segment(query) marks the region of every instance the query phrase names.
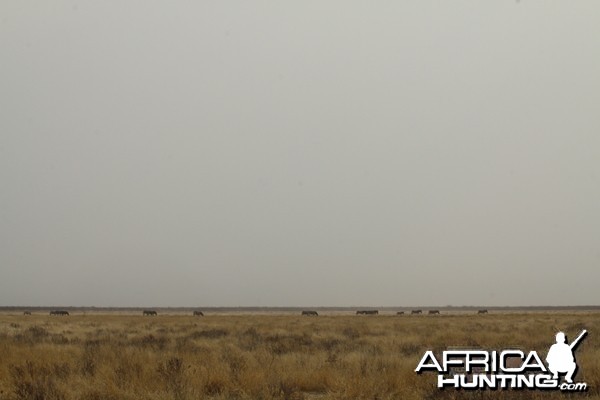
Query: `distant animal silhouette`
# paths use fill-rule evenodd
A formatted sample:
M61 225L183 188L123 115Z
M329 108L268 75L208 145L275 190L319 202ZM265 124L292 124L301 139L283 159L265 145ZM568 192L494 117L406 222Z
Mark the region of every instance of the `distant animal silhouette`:
M69 316L69 312L68 311L60 310L54 310L49 312L50 315L67 316Z
M419 310L413 310L411 311L411 315L420 314L422 314L422 310L418 309Z
M154 310L144 310L143 313L144 316L156 316L158 315L156 311Z
M317 311L309 310L304 310L306 311L302 311L301 315L312 316L318 316L318 315Z
M398 315L403 315L406 313L403 311L399 311L395 314Z
M360 315L378 315L378 310L360 310L355 312L357 313L355 314Z
M480 309L482 310L478 310L478 314L488 314L488 310L486 309Z
M26 311L22 314L25 315L31 315L31 312L27 311Z
M432 315L436 314L439 315L440 313L440 311L438 310L429 310L428 314Z
M203 312L201 311L194 311L193 314L195 316L204 316Z

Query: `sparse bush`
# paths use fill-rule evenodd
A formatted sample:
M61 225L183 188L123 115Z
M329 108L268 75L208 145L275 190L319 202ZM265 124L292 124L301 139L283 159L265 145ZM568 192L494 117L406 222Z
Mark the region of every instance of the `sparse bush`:
M328 338L321 340L319 343L320 347L327 351L333 351L335 350L339 347L342 342L338 339L334 338Z
M144 336L140 338L134 338L131 342L134 346L149 347L153 348L157 350L164 350L169 343L169 339L164 336L156 336L152 334Z
M304 350L308 350L312 345L313 341L309 334L295 334L281 335L277 334L275 335L270 335L265 337L265 342L271 351L275 354L280 355L295 352L300 352Z
M96 357L97 347L93 346L85 346L83 354L80 363L80 368L82 375L87 376L94 376L96 371Z
M345 337L349 339L356 339L360 337L360 334L357 329L350 327L346 327L348 328L344 328L344 329L342 332Z
M21 342L28 343L32 344L39 343L46 340L50 335L48 331L44 328L40 326L35 325L30 327L24 331L15 335L14 340L17 342Z
M52 371L48 368L42 365L37 365L30 361L26 361L23 365L11 365L10 371L13 387L13 393L16 400L61 400L65 398L64 394L58 389L55 378Z
M215 339L227 336L229 333L227 330L223 329L208 329L210 330L205 330L199 331L192 333L192 334L188 336L193 339L206 338L211 339Z
M71 366L66 362L54 362L50 367L51 374L56 378L62 380L66 379L70 376L71 372Z
M48 331L44 328L40 326L35 325L29 328L28 328L27 332L31 338L36 339L41 339L46 337L50 335L49 334Z
M243 332L239 337L239 344L242 349L249 351L255 350L261 340L261 337L257 331L254 327L250 327Z
M240 374L246 367L247 363L246 359L242 353L238 350L232 346L228 346L223 349L222 358L228 366L230 370L231 375L234 380L238 379Z
M104 390L98 388L94 388L84 392L81 398L87 400L122 400L123 398L122 396L118 396L116 393Z
M184 399L187 385L184 373L184 363L181 358L173 357L163 362L159 363L158 372L165 383L168 391L173 394L174 398L178 400Z
M54 334L50 336L50 340L53 344L62 345L68 344L70 342L69 339L62 334Z
M412 343L408 342L410 343L402 343L398 346L399 348L399 353L404 356L409 356L419 354L422 350L422 345L416 344L417 343Z
M208 376L206 381L204 385L204 393L210 396L215 396L219 395L224 392L228 385L228 381L226 377L221 374L212 373Z
M114 380L117 386L121 388L126 388L131 386L132 382L138 382L142 378L143 372L143 368L138 359L127 353L119 356L116 362L116 366L114 369Z

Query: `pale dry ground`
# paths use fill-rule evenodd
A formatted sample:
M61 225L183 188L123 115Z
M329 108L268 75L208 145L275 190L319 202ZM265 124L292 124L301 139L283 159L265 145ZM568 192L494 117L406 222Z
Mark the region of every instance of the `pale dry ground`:
M546 313L433 316L388 315L372 316L337 315L313 317L294 315L211 315L196 317L179 315L151 317L132 315L75 315L68 317L52 317L35 313L31 316L0 314L0 400L119 399L352 399L516 398L545 399L575 397L600 399L600 313ZM524 350L537 350L544 358L557 330L563 330L573 339L584 327L590 332L576 352L580 368L576 380L588 382L588 392L570 395L538 391L505 391L467 392L450 389L440 391L435 388L435 374L418 375L413 372L424 351L430 349L439 351L449 346L465 346L498 349L516 346Z

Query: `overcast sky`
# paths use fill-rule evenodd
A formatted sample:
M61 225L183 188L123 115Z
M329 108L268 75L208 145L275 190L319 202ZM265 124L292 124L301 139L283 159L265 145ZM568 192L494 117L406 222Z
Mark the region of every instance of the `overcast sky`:
M0 305L191 306L238 306L580 305L600 303L600 2L594 1L344 1L19 1L0 2Z

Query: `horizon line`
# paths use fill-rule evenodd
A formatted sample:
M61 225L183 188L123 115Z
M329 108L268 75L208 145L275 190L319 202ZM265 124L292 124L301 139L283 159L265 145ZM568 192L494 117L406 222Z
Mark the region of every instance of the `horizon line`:
M442 306L436 305L405 305L383 306L352 305L344 306L310 306L306 305L294 306L257 306L253 305L249 306L204 306L200 305L190 306L166 306L156 305L134 306L90 306L68 305L46 305L42 306L24 305L20 305L0 306L0 311L19 309L53 309L57 308L78 309L111 310L121 310L150 308L165 309L210 309L233 310L256 309L266 310L307 309L324 309L339 310L363 308L364 309L400 309L419 308L428 309L432 308L441 309L466 309L477 308L500 309L572 309L576 308L583 309L600 309L600 305L589 305L504 305L500 306L486 305L463 305L459 306L449 305Z

